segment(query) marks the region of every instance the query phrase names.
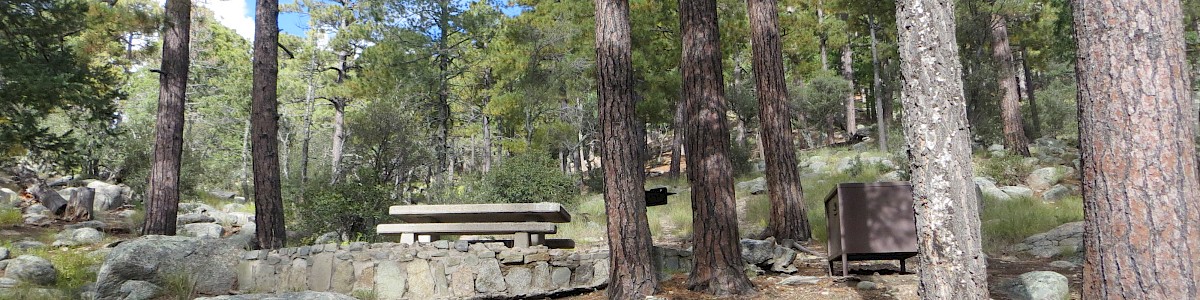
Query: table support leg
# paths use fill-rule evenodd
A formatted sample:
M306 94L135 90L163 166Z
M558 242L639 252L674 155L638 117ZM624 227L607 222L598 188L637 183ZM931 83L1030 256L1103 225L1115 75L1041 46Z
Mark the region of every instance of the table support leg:
M532 246L539 245L543 245L545 242L545 235L543 234L531 234L530 239L531 237L530 244Z
M421 243L428 243L433 241L434 239L432 235L418 235L417 237L417 241Z
M411 245L416 241L416 235L413 233L401 233L400 243Z
M530 233L526 232L518 232L514 234L514 248L528 248L531 244L531 240Z

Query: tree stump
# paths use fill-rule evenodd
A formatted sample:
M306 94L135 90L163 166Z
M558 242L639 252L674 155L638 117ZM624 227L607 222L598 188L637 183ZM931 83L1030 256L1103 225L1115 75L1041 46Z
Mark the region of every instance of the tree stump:
M92 220L94 196L94 189L85 187L76 189L72 193L71 198L67 204L63 219L72 222L76 222Z

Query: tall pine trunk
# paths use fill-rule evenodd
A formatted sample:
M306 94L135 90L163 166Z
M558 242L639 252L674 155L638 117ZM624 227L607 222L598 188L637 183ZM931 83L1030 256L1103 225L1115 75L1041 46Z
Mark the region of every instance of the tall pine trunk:
M671 160L668 173L668 178L673 179L677 179L680 174L683 151L683 143L685 128L686 125L684 120L685 114L683 100L679 100L675 106L675 111L672 123L674 133L672 137L670 154Z
M278 0L257 0L254 48L251 124L254 180L254 190L256 237L257 247L264 249L277 249L286 246L286 238L282 198L281 194L278 145L277 81L278 77L278 19L279 9Z
M658 285L657 273L651 257L652 244L646 212L646 205L643 188L644 183L643 158L639 150L645 142L637 133L638 121L633 88L634 84L628 2L624 0L601 0L595 2L596 12L596 23L595 27L597 80L599 99L599 118L601 130L601 160L605 175L604 197L608 221L607 230L610 252L609 283L607 294L609 299L640 299L655 293Z
M855 90L853 68L853 54L851 44L848 40L847 43L843 46L841 59L842 63L842 76L848 83L849 89L844 102L845 112L845 120L846 140L850 141L856 132L856 117L855 94ZM850 36L849 31L846 36Z
M680 7L682 42L682 98L685 102L688 128L686 132L687 170L692 193L694 244L694 267L688 278L689 289L719 296L748 295L756 293L745 273L740 247L730 159L729 129L726 118L727 108L724 90L716 4L716 0L681 0Z
M993 56L997 69L997 76L998 83L1001 88L1001 109L1003 129L1005 140L1005 145L1009 150L1026 157L1030 156L1028 141L1023 128L1020 106L1020 97L1018 89L1017 79L1007 29L1007 22L1004 16L993 13L991 17L991 40Z
M780 37L778 29L778 15L775 0L747 0L752 44L752 62L759 106L759 117L762 128L761 133L763 150L766 166L766 173L771 211L767 228L767 236L773 236L778 240L789 239L799 241L811 240L811 229L808 221L802 188L797 168L795 149L792 143L791 116L788 106L788 94L785 83Z
M147 190L147 203L145 221L141 234L175 235L179 196L179 186L184 124L184 107L188 74L191 12L191 2L187 0L168 0L165 5L163 51L160 73L160 85L153 158Z
M334 110L334 123L331 150L331 170L330 183L333 184L339 182L342 174L341 164L344 148L344 143L346 139L345 132L345 108L347 104L348 100L340 97L335 97L329 100Z
M979 209L970 156L970 135L965 106L960 63L955 35L954 2L942 0L904 0L897 3L897 13L901 67L904 81L902 94L904 130L909 150L917 227L920 279L918 293L922 299L988 299L986 261L981 247Z
M1085 217L1084 249L1085 253L1083 299L1200 299L1200 240L1200 182L1197 178L1194 138L1197 122L1190 93L1180 1L1127 0L1102 2L1076 2L1074 8L1074 26L1078 48L1076 67L1078 82L1082 183Z
M1025 90L1027 102L1030 108L1031 126L1031 130L1030 135L1034 137L1041 137L1041 127L1039 112L1035 94L1036 88L1036 81L1032 74L1028 55L1024 46L1020 46L1020 51L1022 59L1022 70L1025 80Z
M888 152L888 135L889 129L886 108L890 103L890 101L885 102L884 97L885 93L883 90L880 74L881 65L877 48L878 41L876 34L877 25L873 16L868 15L868 24L870 36L870 44L872 60L873 78L872 94L875 102L875 114L877 125L878 146L880 151L886 153Z

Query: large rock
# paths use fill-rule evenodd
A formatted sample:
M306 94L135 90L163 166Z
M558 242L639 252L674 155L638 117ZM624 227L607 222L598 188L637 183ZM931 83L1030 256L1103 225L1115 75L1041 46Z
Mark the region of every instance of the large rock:
M330 292L302 291L300 292L294 292L274 294L255 294L229 295L210 297L204 297L196 298L196 300L355 300L355 298L347 295Z
M217 221L212 217L204 214L198 213L185 213L187 214L177 215L177 225L183 225L195 223L211 223Z
M1068 280L1065 276L1055 272L1049 271L1034 271L1023 274L1009 282L1008 282L1006 290L1013 299L1022 300L1052 300L1067 299L1069 295Z
M31 255L22 255L8 261L5 271L5 277L14 279L39 285L53 285L57 280L57 271L51 263L43 258Z
M1043 193L1043 200L1049 202L1055 202L1062 199L1068 197L1076 192L1071 188L1061 184L1057 184L1050 188Z
M123 187L99 181L93 181L86 186L94 190L93 208L96 212L114 210L123 206L126 202L124 191Z
M104 237L103 233L93 228L87 227L72 229L66 229L58 234L56 236L56 241L51 245L55 247L69 247L95 244L101 242Z
M21 198L17 194L17 193L7 188L0 188L0 207L8 208L9 207L15 207L19 206L21 202Z
M741 247L741 254L745 263L756 265L764 263L771 259L773 257L776 245L775 245L774 241L747 239L743 239L740 241Z
M983 196L998 200L1004 201L1011 200L1011 196L1006 193L995 185L993 181L987 178L983 177L974 177L974 181Z
M1034 198L1034 191L1028 187L1020 186L1006 186L998 188L1006 194L1011 198Z
M146 281L131 280L125 282L120 288L120 292L126 294L125 300L147 300L154 299L161 295L162 295L162 288Z
M1048 189L1063 179L1064 171L1057 167L1045 167L1033 171L1026 177L1025 182L1032 190L1043 191Z
M748 192L755 195L762 194L767 192L767 185L765 177L759 177L752 180L741 182L736 184L737 188Z
M192 223L183 225L179 234L183 236L202 238L221 238L224 232L224 228L220 225L212 223Z
M203 239L188 237L151 235L120 243L107 256L97 275L97 299L122 299L128 295L120 292L120 287L129 280L145 281L161 286L169 280L177 280L182 277L191 282L196 293L217 295L226 294L235 288L236 274L235 269L243 249L221 239Z
M1083 249L1082 236L1083 238L1083 221L1077 222L1067 223L1046 232L1033 235L1027 238L1021 243L1014 246L1016 251L1025 252L1031 255L1041 258L1047 258L1056 256L1062 254L1072 254L1078 252Z

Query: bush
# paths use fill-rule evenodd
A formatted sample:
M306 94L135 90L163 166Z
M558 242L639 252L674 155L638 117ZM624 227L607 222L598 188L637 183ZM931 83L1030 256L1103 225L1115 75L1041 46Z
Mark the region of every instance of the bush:
M510 157L488 173L484 180L488 190L489 198L492 202L507 203L555 202L565 204L571 204L578 195L578 189L574 180L559 169L553 160L544 155L534 152Z
M995 253L1020 242L1032 235L1048 231L1062 224L1083 220L1083 209L1082 198L1077 196L1064 198L1054 203L1046 203L1036 199L1022 198L1004 201L994 199L986 197L983 199L984 205L980 213L982 242L986 252Z
M998 186L1009 186L1022 184L1026 176L1033 171L1033 166L1023 164L1024 157L1012 154L1001 157L995 157L988 159L981 160L977 165L979 166L977 173L991 178L995 180Z
M369 240L375 236L375 227L386 215L391 202L388 191L385 187L348 182L338 184L313 186L305 191L305 201L296 204L296 215L300 217L302 221L297 224L302 230L315 234L320 234L331 231L343 236L353 238L366 236Z

